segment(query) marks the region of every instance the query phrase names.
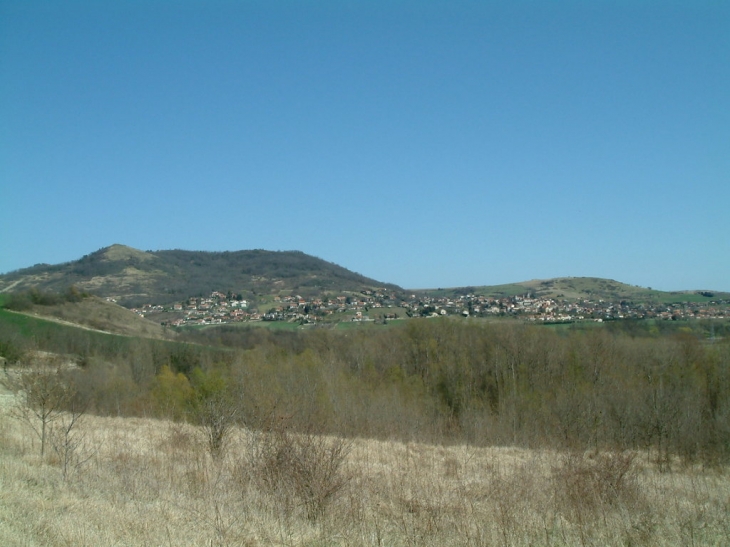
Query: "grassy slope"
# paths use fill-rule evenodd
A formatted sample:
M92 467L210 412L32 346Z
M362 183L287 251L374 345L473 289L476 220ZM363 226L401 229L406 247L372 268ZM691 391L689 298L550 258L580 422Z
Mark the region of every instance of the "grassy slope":
M23 313L13 312L0 308L0 328L4 331L8 331L12 330L19 333L24 338L46 338L51 334L68 332L71 329L75 329L78 327L66 325L59 322L48 320Z
M34 306L27 314L47 319L52 321L59 320L72 324L105 332L130 336L138 336L147 338L170 339L174 334L157 323L145 319L133 312L116 304L94 297L90 297L78 302L47 306Z
M128 329L133 332L108 332L78 325L54 318L47 318L0 309L0 341L8 340L21 351L29 350L40 350L63 354L122 357L140 342L144 341L148 343L147 348L159 348L161 353L173 355L188 352L192 347L195 355L208 353L214 356L229 350L223 348L178 341L173 339L151 336L145 332L146 326L141 329Z
M0 544L8 546L127 545L225 546L300 545L482 546L487 545L653 545L730 545L728 522L730 475L684 468L661 474L642 454L636 457L621 481L614 484L595 469L615 478L617 474L603 457L573 457L550 452L510 448L450 447L366 440L355 440L341 470L349 480L332 498L318 522L308 520L299 497L285 486L268 489L255 455L262 438L237 430L224 460L212 463L192 426L145 419L86 417L77 430L83 441L78 455L87 462L73 468L65 481L53 454L43 463L37 455L37 444L22 423L9 420L0 409Z
M2 308L0 302L0 330L7 332L17 332L23 339L39 342L46 340L76 339L75 333L80 329L87 332L85 336L99 339L101 345L108 337L145 338L164 340L174 340L176 334L155 323L144 319L127 309L95 298L91 298L77 303L69 303L53 306L35 306L30 310L22 312L10 311Z

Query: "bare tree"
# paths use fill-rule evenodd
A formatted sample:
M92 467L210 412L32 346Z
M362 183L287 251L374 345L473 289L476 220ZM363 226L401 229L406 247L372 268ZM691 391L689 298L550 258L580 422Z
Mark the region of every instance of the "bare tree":
M44 456L52 425L59 419L67 408L74 396L74 392L71 385L59 375L59 367L43 364L36 364L24 370L6 371L2 384L16 394L16 404L12 410L12 415L30 426L41 442L40 455Z
M52 447L59 459L63 478L67 479L70 473L85 463L91 456L84 453L85 438L83 434L79 434L78 427L88 408L88 404L75 399L70 400L70 405L67 412L63 413L52 427L50 433L50 439Z
M214 457L219 457L223 454L229 435L236 424L238 413L238 408L232 398L220 393L198 402L194 409L196 419L202 427L210 453Z

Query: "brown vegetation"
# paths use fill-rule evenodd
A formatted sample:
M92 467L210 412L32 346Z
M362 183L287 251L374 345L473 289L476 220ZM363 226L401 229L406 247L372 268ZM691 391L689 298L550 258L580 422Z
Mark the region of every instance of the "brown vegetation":
M76 391L91 403L90 410L101 415L151 415L214 425L213 437L225 438L225 430L235 423L258 427L272 415L286 415L293 430L404 440L580 450L643 450L662 465L677 455L687 462L711 466L727 463L730 456L730 348L728 341L709 343L683 331L668 335L635 337L601 328L554 331L547 328L451 321L412 320L401 326L383 330L275 332L258 329L241 329L241 349L226 349L116 337L98 340L82 332L35 341L73 355L80 366L68 373Z
M83 426L88 460L64 481L56 458L39 459L33 438L26 435L19 421L0 421L0 480L4 486L0 506L0 542L4 545L205 545L228 546L281 545L399 545L437 546L530 545L724 545L730 541L728 475L675 465L672 473L663 473L643 455L627 452L578 453L568 456L553 451L510 448L480 448L467 445L441 446L390 441L354 440L343 446L338 438L258 432L236 428L224 458L211 459L199 430L191 425L137 418L105 418L90 416ZM303 485L314 476L313 494Z
M0 421L0 480L4 487L0 515L0 544L311 545L723 545L730 541L727 467L730 457L730 346L726 341L705 342L688 332L634 337L605 329L564 330L467 322L414 320L398 328L340 333L318 329L307 333L243 331L239 348L209 348L144 340L75 339L77 366L63 371L62 378L77 400L88 401L90 414L73 423L67 459L61 449L38 451L42 438L26 434L29 426L40 422L12 420L6 410ZM73 407L67 403L53 424L71 424ZM32 378L33 369L22 359L11 372ZM48 337L44 349L62 341Z

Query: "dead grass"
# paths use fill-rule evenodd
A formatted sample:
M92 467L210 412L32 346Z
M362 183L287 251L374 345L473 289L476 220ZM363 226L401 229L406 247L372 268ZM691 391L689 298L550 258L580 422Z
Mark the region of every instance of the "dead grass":
M661 474L643 454L564 454L508 448L482 448L357 440L338 445L338 439L290 434L284 439L237 429L223 457L212 460L199 431L191 425L144 419L87 417L82 426L90 458L65 482L60 467L49 459L42 462L27 430L4 414L0 418L0 542L1 546L74 546L139 545L184 546L330 545L449 546L593 545L597 546L730 545L730 479L725 470L709 472L687 468ZM296 483L305 457L316 458L308 463L320 482L338 487L314 513ZM328 455L340 459L335 472L325 464ZM267 457L279 457L279 467L272 472ZM337 445L348 450L332 452Z

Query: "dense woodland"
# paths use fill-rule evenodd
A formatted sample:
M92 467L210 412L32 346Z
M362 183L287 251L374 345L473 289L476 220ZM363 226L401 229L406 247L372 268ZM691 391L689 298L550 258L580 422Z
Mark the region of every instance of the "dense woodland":
M108 335L50 324L3 321L0 333L0 352L9 362L30 363L36 349L67 355L78 364L63 373L92 412L102 415L158 416L198 422L206 419L199 410L206 406L254 429L281 422L294 429L356 436L448 443L589 449L635 449L649 451L661 464L677 456L688 462L721 463L730 460L730 344L721 324L703 326L672 323L628 323L624 326L556 328L518 324L441 319L411 320L401 325L369 329L289 331L228 327L189 332L184 343Z

